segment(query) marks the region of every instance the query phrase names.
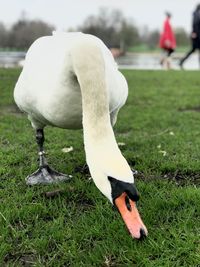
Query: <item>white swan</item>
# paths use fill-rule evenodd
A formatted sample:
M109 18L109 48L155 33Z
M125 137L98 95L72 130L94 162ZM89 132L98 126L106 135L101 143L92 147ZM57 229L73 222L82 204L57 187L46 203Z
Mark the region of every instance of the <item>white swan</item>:
M44 140L43 128L48 125L64 128L77 129L83 126L86 160L92 177L96 185L99 189L110 201L116 205L122 216L132 236L138 239L147 235L147 229L141 220L135 204L138 199L138 195L135 187L133 174L127 162L121 153L116 142L112 127L116 122L118 110L124 105L128 94L128 89L126 81L123 75L119 72L112 56L110 52L100 39L91 35L80 33L54 33L53 36L48 36L40 38L34 42L27 53L24 67L16 85L14 92L15 101L20 109L28 114L28 117L36 131L36 139L39 146L40 164L40 168L33 174L27 177L27 183L32 184L52 182L68 178L68 177L53 170L48 166L44 156L43 146Z

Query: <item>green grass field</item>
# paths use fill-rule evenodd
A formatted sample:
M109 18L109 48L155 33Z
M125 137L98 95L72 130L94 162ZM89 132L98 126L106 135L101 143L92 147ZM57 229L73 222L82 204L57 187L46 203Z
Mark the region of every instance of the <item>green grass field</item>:
M37 169L37 147L34 141L34 133L26 116L18 112L14 105L12 92L20 70L6 70L0 69L0 266L70 266L75 267L86 266L109 267L142 266L171 267L178 266L195 267L200 266L200 112L200 77L199 72L170 71L123 71L128 81L130 90L127 104L120 112L115 130L117 141L126 144L120 148L131 166L139 171L136 180L137 187L141 195L138 208L149 231L149 237L141 242L132 239L128 234L120 216L112 207L108 201L98 190L93 183L88 173L83 171L85 160L82 131L70 131L46 127L46 150L48 154L49 163L59 171L74 175L70 182L57 185L29 187L25 185L25 177ZM45 192L57 190L62 190L56 197L47 197ZM61 148L73 146L74 150L69 153L63 153Z

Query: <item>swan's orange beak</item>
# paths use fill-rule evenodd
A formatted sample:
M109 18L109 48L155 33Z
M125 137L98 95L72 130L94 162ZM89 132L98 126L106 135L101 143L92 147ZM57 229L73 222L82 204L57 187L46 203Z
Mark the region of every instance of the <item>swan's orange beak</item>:
M130 199L126 193L125 192L115 199L115 204L119 211L130 233L132 237L137 239L141 239L147 236L148 232L146 227L142 221L136 206L136 203Z

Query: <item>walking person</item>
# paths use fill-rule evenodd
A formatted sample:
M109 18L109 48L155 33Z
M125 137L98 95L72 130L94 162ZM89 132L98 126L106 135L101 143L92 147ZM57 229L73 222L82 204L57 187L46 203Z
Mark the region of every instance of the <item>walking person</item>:
M189 52L181 59L179 64L182 69L183 69L183 64L188 57L194 52L198 49L200 53L200 4L198 4L195 11L194 10L192 24L191 42L191 48ZM199 55L199 68L200 66L200 54Z
M162 57L160 62L162 66L168 68L166 69L170 69L171 67L171 55L175 50L176 46L176 42L175 35L172 28L170 21L171 17L172 17L171 13L167 12L165 13L166 17L165 22L164 20L163 30L160 36L159 44L160 48L162 48L164 52L163 57Z

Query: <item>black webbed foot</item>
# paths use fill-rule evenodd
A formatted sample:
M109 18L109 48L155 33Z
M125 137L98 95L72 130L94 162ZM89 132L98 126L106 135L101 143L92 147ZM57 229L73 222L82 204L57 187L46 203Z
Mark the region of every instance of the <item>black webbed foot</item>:
M36 132L36 140L38 145L39 151L39 169L35 172L30 175L26 178L26 182L28 185L47 184L57 183L62 181L66 181L73 177L72 176L61 173L58 172L53 169L51 169L47 163L45 156L45 153L43 149L43 145L45 140L44 136L44 132L43 129L37 129Z
M39 167L39 169L35 172L27 177L26 179L26 183L29 185L45 184L49 184L56 183L69 180L73 176L60 173L52 169L47 165L45 166Z

